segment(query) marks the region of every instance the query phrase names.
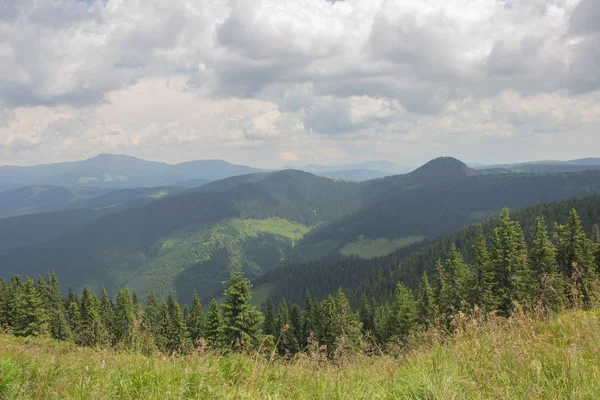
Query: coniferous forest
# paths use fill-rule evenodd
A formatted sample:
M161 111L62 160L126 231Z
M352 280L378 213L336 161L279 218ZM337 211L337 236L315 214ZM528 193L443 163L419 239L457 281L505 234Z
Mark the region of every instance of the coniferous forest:
M600 299L600 230L596 221L582 221L576 209L566 210L565 215L550 221L540 216L526 218L532 223L522 226L505 208L491 230L481 224L466 230L470 237L463 237L459 245L451 241L445 257L436 260L418 276L417 286L410 287L396 279L391 297L368 295L368 280L358 287L358 300L353 303L341 287L334 293L315 300L308 291L302 303L282 299L275 304L269 297L259 312L251 303L252 285L240 271L234 271L227 282L220 302L213 298L207 305L195 294L188 304L180 304L172 295L160 299L152 292L144 300L126 288L112 294L103 289L100 295L87 288L79 293L69 290L65 297L61 291L58 278L54 273L34 278L15 276L8 282L0 279L0 322L4 331L22 337L45 336L87 347L116 349L144 353L186 354L204 350L235 351L269 348L283 357L320 349L328 358L340 353L385 352L433 329L452 334L461 315L480 315L506 318L521 312L549 315L568 309L593 309ZM464 249L464 243L470 243L470 249Z

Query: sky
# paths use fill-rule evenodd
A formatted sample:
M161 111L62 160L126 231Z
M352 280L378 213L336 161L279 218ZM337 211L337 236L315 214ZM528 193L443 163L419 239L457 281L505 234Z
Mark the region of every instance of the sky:
M0 164L26 165L83 159L102 153L126 154L146 159L173 163L197 159L220 159L260 167L311 164L339 164L383 159L406 165L416 165L442 155L486 164L545 159L569 159L600 155L600 1L596 0L175 0L0 0Z

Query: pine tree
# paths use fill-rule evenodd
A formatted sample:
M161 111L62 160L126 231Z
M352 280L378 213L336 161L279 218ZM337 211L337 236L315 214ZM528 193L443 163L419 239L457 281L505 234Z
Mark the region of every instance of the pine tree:
M426 272L424 271L422 275L418 293L417 310L418 320L421 325L426 329L434 326L437 313L433 290L429 282Z
M505 208L500 218L500 225L495 229L490 253L492 266L494 273L494 281L493 294L494 302L500 314L507 316L511 314L513 310L513 301L526 302L528 299L528 290L530 279L527 261L527 247L525 243L523 232L519 224L511 219L507 208Z
M140 348L142 343L141 332L141 321L137 321L136 307L133 303L130 291L127 287L126 289L118 291L115 307L115 323L114 327L115 333L115 342L121 347L134 350Z
M540 302L546 309L552 310L556 310L565 304L564 292L565 294L565 285L563 277L558 271L558 267L556 259L556 251L548 236L546 223L543 217L537 217L532 230L532 241L529 251L528 263L532 276L532 286L531 290L536 301Z
M81 313L79 297L73 292L72 288L69 288L65 306L67 314L67 318L69 326L71 333L71 337L75 342L80 343L80 339L79 336L81 332Z
M435 296L438 312L445 322L449 321L450 316L457 312L454 306L455 302L455 293L452 285L452 281L446 268L440 260L438 260L435 267L437 276L435 288Z
M196 346L199 340L204 337L205 325L205 319L203 307L199 298L196 292L194 292L192 306L190 313L189 324L188 323L189 332L192 343Z
M81 312L80 331L78 336L79 344L92 347L99 346L103 346L109 344L109 338L108 333L100 315L100 303L96 295L90 290L90 289L85 288L82 296L80 308Z
M17 310L22 293L23 289L23 285L19 276L13 276L10 283L7 288L4 313L4 316L7 326L14 331L17 318Z
M303 321L302 334L302 341L303 345L307 345L307 340L311 334L317 334L319 323L318 314L319 314L317 305L313 303L312 298L308 290L305 297L305 308Z
M359 319L362 325L362 328L364 332L374 337L375 329L375 315L374 310L371 304L363 292L361 296L361 305L359 309Z
M108 293L104 287L102 287L102 294L100 306L100 315L108 333L109 339L112 344L116 344L117 326L117 322L115 314L115 307Z
M161 330L160 315L160 305L156 296L154 292L151 291L146 301L146 308L144 313L143 324L145 330L151 334L154 338L157 345L159 342L158 336Z
M299 351L299 344L295 332L296 328L292 322L290 306L284 299L278 306L278 311L276 319L276 324L278 335L278 347L280 354L284 354L288 353L293 354Z
M484 309L488 309L493 305L492 289L494 281L493 271L491 269L491 264L486 239L483 233L482 226L479 224L475 243L473 247L474 251L473 270L473 281L471 290L470 301L472 304Z
M48 333L49 327L47 317L47 312L44 308L44 303L37 287L31 278L28 275L23 286L23 290L20 292L16 302L14 330L17 335L24 336L39 336Z
M65 302L61 292L59 282L54 272L46 276L46 299L43 300L49 317L49 327L51 336L55 339L62 340L66 340L71 338L71 330L69 324Z
M403 339L407 337L415 327L417 318L417 310L413 294L406 286L401 283L398 283L396 289L392 306L388 322L388 334L391 339L395 337Z
M453 311L466 310L469 299L472 293L471 289L473 280L473 276L472 272L464 260L462 255L457 249L454 243L452 243L449 256L446 262L446 267L448 283L453 293L451 302Z
M270 297L268 297L265 308L264 318L263 325L263 333L267 335L277 336L276 332L274 306L272 301Z
M222 316L221 313L220 308L216 300L212 297L210 305L206 323L206 338L210 345L215 346L221 343Z
M569 294L572 303L577 304L581 301L584 306L590 306L597 295L595 288L595 282L597 279L597 267L595 264L595 245L592 240L587 238L584 231L578 214L576 210L572 210L566 225L556 227L557 241L557 257L562 273L566 276L571 288Z
M172 352L185 353L188 351L188 347L187 328L184 322L182 311L179 304L174 299L172 295L169 295L167 301L169 316L167 332L167 349Z
M250 302L251 298L251 283L238 271L231 273L225 292L226 299L222 306L223 310L223 325L222 329L224 342L228 344L233 348L240 348L246 346L250 340L255 340L259 332L262 321L262 316L260 312L256 310Z

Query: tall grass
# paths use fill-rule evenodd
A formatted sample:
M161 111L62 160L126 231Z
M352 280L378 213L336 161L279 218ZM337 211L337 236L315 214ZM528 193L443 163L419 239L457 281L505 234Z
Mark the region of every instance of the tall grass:
M179 399L188 398L211 399L530 399L600 399L600 313L596 311L568 311L542 322L523 315L507 320L494 318L483 324L475 319L457 321L458 333L450 338L431 332L398 354L373 357L358 355L343 357L332 362L316 355L298 357L291 361L269 360L270 351L263 353L221 355L213 353L196 354L184 357L146 356L103 350L84 349L46 339L17 338L6 335L0 336L0 399Z

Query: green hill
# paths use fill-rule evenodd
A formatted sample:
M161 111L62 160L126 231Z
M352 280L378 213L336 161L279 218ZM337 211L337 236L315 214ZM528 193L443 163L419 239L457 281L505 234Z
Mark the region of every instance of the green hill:
M297 247L293 258L298 261L308 261L329 256L336 256L347 244L357 242L361 236L369 240L387 239L392 241L415 236L419 237L432 238L450 233L484 218L497 214L505 206L515 209L542 202L555 201L600 193L600 171L589 171L580 173L537 175L507 175L471 176L405 190L387 197L379 195L380 200L371 203L354 213L319 227L307 235ZM377 180L372 183L382 185Z
M413 243L384 257L373 259L361 259L357 257L338 257L313 261L308 263L290 264L272 270L255 281L256 299L266 299L269 295L276 302L284 298L290 301L303 304L307 290L317 299L326 296L342 286L356 303L362 293L379 300L386 299L393 293L396 283L399 281L416 290L419 278L424 270L432 277L436 261L447 257L451 244L454 242L469 263L473 252L472 246L476 238L477 225L471 225L456 232L433 240ZM600 224L600 196L592 196L584 198L537 204L514 212L511 216L523 226L528 240L528 229L533 223L536 216L544 216L547 221L555 221L565 223L571 210L578 209L586 232L591 233L595 224ZM481 222L485 234L491 234L498 221L496 217Z
M278 265L308 228L348 213L359 206L359 186L354 183L336 181L297 171L283 171L269 174L245 177L247 181L221 191L199 191L164 197L141 206L104 216L67 234L33 247L8 250L0 258L0 272L5 276L26 272L33 275L53 270L60 275L65 286L90 285L97 288L105 284L109 289L130 284L143 294L152 287L159 288L161 295L175 289L182 298L189 295L194 288L212 290L226 278L231 268L239 265L251 276L257 276L261 271ZM248 220L268 220L260 223Z

